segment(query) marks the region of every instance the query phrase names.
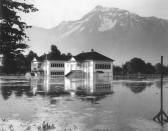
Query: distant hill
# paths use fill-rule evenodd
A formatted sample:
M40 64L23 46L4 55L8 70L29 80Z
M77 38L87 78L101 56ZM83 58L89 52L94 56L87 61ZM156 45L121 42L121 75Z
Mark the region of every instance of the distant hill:
M116 8L108 8L100 6L96 6L96 7L80 19L75 21L63 22L51 29L43 29L38 27L34 27L28 30L27 32L30 38L29 45L30 43L30 48L39 54L49 51L50 45L53 44L57 45L60 50L65 53L70 52L75 55L83 51L88 51L92 48L97 51L116 60L116 63L121 64L133 57L140 57L146 61L154 63L159 62L161 54L163 55L168 62L168 20L161 19L154 17L142 17L133 13L123 10Z

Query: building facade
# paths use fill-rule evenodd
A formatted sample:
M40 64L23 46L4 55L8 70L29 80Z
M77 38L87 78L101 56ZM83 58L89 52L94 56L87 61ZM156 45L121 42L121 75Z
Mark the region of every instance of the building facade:
M38 60L34 58L32 62L31 63L31 72L35 74L37 77L37 75L52 76L63 76L65 75L65 71L64 64L66 60L48 60L38 61Z
M91 77L99 77L99 76L111 78L113 79L113 60L97 52L93 51L89 52L83 53L81 53L71 58L69 61L65 62L65 75L67 76L71 75L75 73L77 74L77 77L82 77L82 75L78 75L78 74L89 75Z
M67 76L81 77L85 77L85 75L87 75L92 78L95 77L97 77L96 78L100 76L107 77L113 79L113 60L99 53L92 50L93 51L89 52L81 53L77 55L72 57L68 60L64 58L64 59L47 60L39 61L37 59L33 59L32 63L31 64L31 72L35 73L36 75L55 76L64 76L69 77Z
M0 54L0 73L2 73L3 61L3 56L4 55Z

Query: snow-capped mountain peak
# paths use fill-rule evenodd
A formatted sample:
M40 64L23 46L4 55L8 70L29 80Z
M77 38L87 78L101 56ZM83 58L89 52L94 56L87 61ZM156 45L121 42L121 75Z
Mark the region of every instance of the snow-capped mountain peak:
M113 8L104 7L100 5L98 5L91 11L94 12L92 11L97 11L106 12L111 10Z

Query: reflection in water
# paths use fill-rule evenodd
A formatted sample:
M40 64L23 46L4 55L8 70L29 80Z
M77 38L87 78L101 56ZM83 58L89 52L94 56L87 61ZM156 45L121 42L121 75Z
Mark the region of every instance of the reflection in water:
M58 77L56 78L47 77L44 79L31 79L31 85L32 91L34 95L39 94L44 96L45 95L55 96L72 93L75 92L76 95L84 96L85 95L99 95L108 94L113 92L112 90L112 86L111 81L106 81L101 79L97 80L93 79L94 78L90 79L90 77L87 77L83 79L76 79L70 78L72 79Z
M75 94L78 95L83 96L88 95L102 95L109 94L113 92L112 88L112 84L111 81L106 81L102 79L98 79L98 80L91 78L93 79L91 79L87 77L88 78L82 79L76 79L70 78L72 79L65 78L65 90L73 92L77 93Z
M129 83L124 83L126 87L130 88L130 90L134 93L139 93L143 92L146 88L147 86L151 86L153 83L149 82L150 83L144 82L127 82Z
M14 92L15 96L20 97L24 94L28 96L29 97L33 96L32 92L31 94L31 90L30 86L3 86L2 84L1 88L1 92L4 99L7 100Z
M112 93L112 86L111 81L106 80L104 79L100 79L92 78L87 76L87 77L80 79L76 79L70 78L70 79L62 77L56 77L36 78L35 80L35 78L25 82L25 80L15 81L3 83L1 83L1 92L4 99L7 100L13 93L18 97L23 95L24 94L28 96L28 97L32 97L34 95L49 96L53 96L68 95L71 93L73 93L79 96L96 95L102 95L102 97L99 96L99 97L94 100L99 99L103 97L103 95ZM88 98L89 101L92 98Z
M156 87L160 88L161 87L161 83L159 79L157 82L156 80ZM162 85L163 83L163 87L165 87L168 83L167 81L163 81Z
M90 101L91 103L98 104L97 101L102 99L106 96L105 95L113 93L112 86L112 81L108 80L110 79L105 79L98 77L90 77L86 75L87 76L83 79L71 78L65 78L65 90L69 91L70 92L74 93L78 96L80 96L81 100L86 101Z
M64 90L64 79L61 77L45 77L47 78L37 79L31 79L31 86L33 94L36 95L38 94L44 96L48 95L49 96L57 96L70 94L68 92Z
M0 98L0 114L1 118L5 118L15 120L22 120L33 125L36 124L37 126L44 121L53 123L60 129L64 129L64 127L70 127L74 125L80 130L99 130L107 129L116 131L120 131L128 128L128 130L141 130L145 131L149 129L149 131L155 130L156 124L152 121L153 115L158 111L160 104L160 98L157 94L160 90L156 86L155 81L151 83L146 81L148 83L142 82L133 82L126 81L123 85L123 82L119 81L112 82L106 79L92 79L88 77L83 79L45 78L41 78L28 80L6 80L0 81L0 95L3 95ZM167 97L168 91L167 87L164 91L165 95L165 99L164 106L166 112L168 109L168 101ZM56 97L62 95L69 94L74 93L74 96L66 95L67 96ZM114 88L115 94L107 95L106 94L112 93ZM145 88L151 85L151 88ZM157 131L161 128L156 128Z

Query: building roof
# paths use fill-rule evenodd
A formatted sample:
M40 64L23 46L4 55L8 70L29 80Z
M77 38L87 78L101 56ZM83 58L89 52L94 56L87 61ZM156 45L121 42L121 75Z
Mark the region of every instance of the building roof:
M105 61L112 61L110 62L114 61L114 60L103 55L95 51L90 51L92 52L87 52L81 53L73 57L78 61L90 60Z
M63 61L68 61L70 57L64 56L59 56L57 57L48 57L47 60L52 60L50 61L55 60L57 60L60 61L58 60Z

